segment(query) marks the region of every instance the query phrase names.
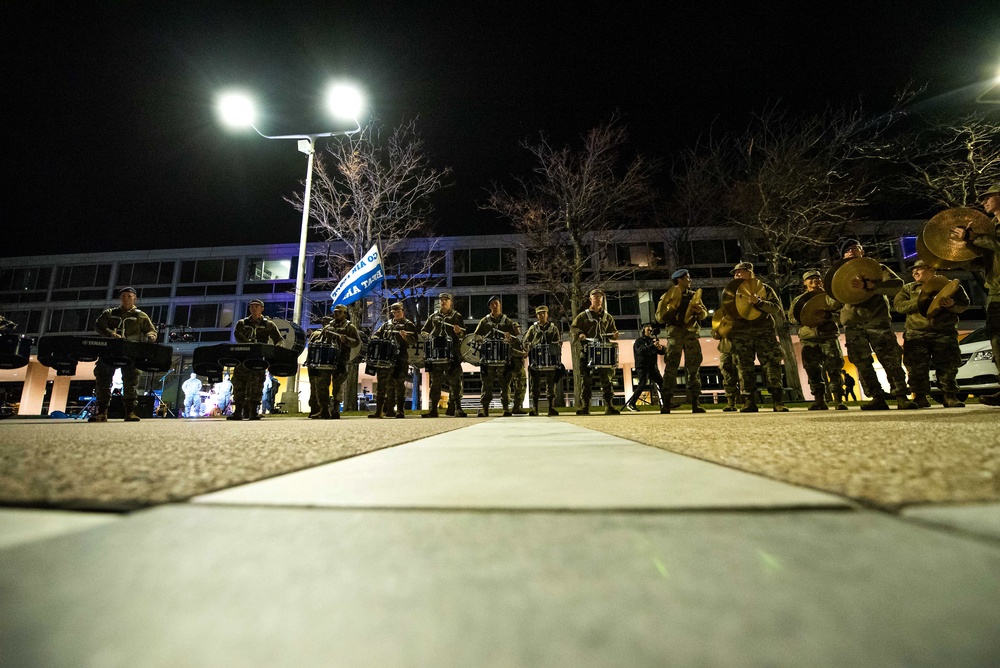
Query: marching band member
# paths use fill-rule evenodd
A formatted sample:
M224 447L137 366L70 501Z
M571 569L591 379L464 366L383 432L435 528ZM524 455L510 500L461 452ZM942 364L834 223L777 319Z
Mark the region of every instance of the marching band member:
M438 418L438 407L443 385L447 381L449 388L447 415L458 417L467 417L462 407L463 381L461 350L461 341L466 332L463 316L453 308L453 296L449 293L442 293L439 297L440 306L428 319L423 326L421 336L426 340L432 337L449 336L451 341L451 360L447 363L427 363L430 378L429 411L421 416L427 418Z
M903 351L903 361L907 369L910 388L914 394L914 403L921 408L929 407L930 403L927 397L930 392L929 374L930 366L934 364L938 384L944 393L943 404L945 408L958 408L966 405L957 398L958 386L955 378L962 362L958 339L958 314L964 312L970 304L970 299L964 288L960 286L953 295L940 301L941 310L935 314L926 316L919 313L918 302L922 286L936 276L936 269L919 259L910 270L915 281L905 285L894 298L894 307L897 312L906 315Z
M682 354L687 375L686 380L686 390L693 413L706 413L705 409L700 406L701 383L700 370L703 359L699 337L700 321L708 316L708 312L702 303L694 303L689 321L688 312L695 294L690 273L687 269L679 269L670 276L682 293L681 300L676 304L665 303L666 293L660 303L661 308L657 308L657 317L666 327L668 346L665 356L665 369L662 377L660 414L670 413L671 405Z
M805 291L793 300L787 313L790 322L798 326L798 336L801 343L801 359L814 400L808 410L827 410L826 397L828 382L831 387L837 410L848 410L844 400L843 378L842 373L844 361L839 341L839 328L836 320L832 319L822 323L816 328L805 326L795 318L796 305L803 300L809 300L819 293L824 293L823 277L818 270L812 269L803 273L802 278ZM842 305L827 294L826 303L831 313L838 313Z
M541 305L535 309L537 322L530 326L524 338L525 348L529 350L534 346L544 344L548 345L559 346L561 336L557 325L549 321L549 311L547 306ZM545 382L549 405L548 416L557 416L558 412L555 407L556 370L547 370L543 371L529 366L531 399L531 409L528 414L534 417L538 415L541 386Z
M372 418L383 418L383 410L386 417L405 418L405 382L408 371L408 345L418 339L416 325L405 317L403 303L397 302L390 306L391 319L385 323L375 332L374 337L389 340L395 340L397 344L397 351L394 363L391 367L378 369L377 378L378 385L376 400L376 411L367 417Z
M96 332L105 337L135 341L156 342L157 331L148 315L136 307L136 289L127 286L119 291L120 306L107 309L100 314L95 323ZM97 406L96 412L88 418L88 422L107 422L107 413L111 397L111 385L115 369L99 359L95 367ZM121 368L125 421L129 422L141 420L135 412L137 388L141 372L130 360L128 365Z
M322 319L323 327L312 334L309 341L310 345L317 344L337 344L338 352L335 369L309 368L313 412L309 415L309 419L339 419L343 384L347 377L347 368L352 348L360 343L360 335L355 325L349 320L347 307L339 303L333 310L333 318L326 317ZM332 404L331 401L331 383L332 385Z
M496 378L499 382L504 417L511 417L509 388L512 372L509 362L504 365L495 367L481 364L480 371L482 385L481 408L478 413L478 417L487 417L489 413L489 406L493 396L492 383ZM487 338L501 338L510 345L513 338L520 334L520 325L502 313L502 304L499 296L492 296L488 301L490 313L480 320L473 334Z
M590 306L575 317L571 325L570 337L582 343L589 339L596 339L603 341L619 339L619 334L614 319L604 308L605 292L598 287L590 291ZM606 415L617 415L621 413L613 407L613 384L614 370L609 368L591 369L586 362L586 347L581 345L581 356L576 363L580 365L583 387L582 385L581 407L576 411L576 415L589 415L592 395L592 377L595 372L601 383Z
M235 368L232 375L233 395L233 413L226 419L237 421L244 419L257 420L262 419L257 409L261 402L264 386L265 370L256 371L250 370L241 364ZM263 315L264 303L261 299L253 299L248 304L249 315L238 321L234 329L234 337L237 343L261 343L277 345L283 341L282 335L273 321Z
M749 302L763 314L752 321L743 318L735 319L731 332L732 352L736 360L745 402L739 412L757 412L755 358L759 360L773 401L773 412L785 412L789 411L783 404L783 391L784 385L781 366L782 354L776 337L773 316L781 307L780 301L773 289L765 284L766 298L762 299L755 294L750 295ZM731 272L735 279L745 280L754 278L753 264L749 262L739 262Z

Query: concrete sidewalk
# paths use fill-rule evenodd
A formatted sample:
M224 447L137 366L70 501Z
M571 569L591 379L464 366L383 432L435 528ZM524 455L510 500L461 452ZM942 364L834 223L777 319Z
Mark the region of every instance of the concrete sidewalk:
M988 665L1000 660L1000 542L988 538L993 507L979 507L980 520L956 529L858 507L846 499L651 448L554 419L495 419L385 450L131 514L56 536L25 538L0 550L0 641L5 663L21 666L383 666Z

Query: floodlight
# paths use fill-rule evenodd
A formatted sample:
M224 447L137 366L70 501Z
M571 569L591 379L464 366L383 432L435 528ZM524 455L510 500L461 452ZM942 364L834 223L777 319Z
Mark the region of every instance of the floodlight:
M219 114L224 123L233 127L245 127L252 126L256 118L255 108L252 100L247 95L240 93L226 93L219 96L217 106Z
M362 97L358 89L353 86L345 84L334 84L329 88L326 99L328 108L337 118L356 120L360 114L363 106Z

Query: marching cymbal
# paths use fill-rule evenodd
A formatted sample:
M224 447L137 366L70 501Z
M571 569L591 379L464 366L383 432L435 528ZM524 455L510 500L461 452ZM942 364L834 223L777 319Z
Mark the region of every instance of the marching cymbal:
M732 343L730 339L726 338L719 339L718 348L719 353L728 353L732 351Z
M698 312L704 307L702 301L702 289L698 288L695 292L690 301L686 310L685 317L685 323L692 324L701 320L698 316Z
M939 270L948 270L963 267L965 263L953 262L939 257L933 254L927 247L923 240L923 229L918 234L916 240L916 249L918 258L933 267Z
M714 312L712 320L712 334L713 338L723 340L727 339L732 329L733 321L724 310L720 309Z
M825 283L829 289L834 299L845 304L859 304L865 302L877 293L874 289L867 289L863 286L859 288L854 287L850 284L856 277L863 280L882 281L882 271L878 262L870 258L864 257L846 259L835 263L828 274L829 283Z
M764 312L755 305L751 303L750 298L754 294L760 299L765 299L767 295L766 287L760 280L755 277L753 278L744 279L738 287L736 293L736 307L741 317L747 320L754 320L762 316Z
M683 292L679 286L673 286L667 292L663 294L657 306L656 315L656 320L661 323L666 323L667 309L675 310L680 306L683 295Z
M944 276L935 276L922 285L918 297L918 312L925 317L931 318L943 309L940 302L954 295L960 284L958 279L949 279Z
M950 234L953 227L964 227L980 234L992 233L992 222L984 213L972 208L962 207L943 211L930 218L923 229L923 241L930 253L945 260L953 262L967 262L976 258L985 251L966 241L953 239Z
M832 316L832 312L829 308L828 295L821 291L809 298L800 300L796 305L799 312L796 318L802 325L815 329L817 329L828 323L833 324Z
M724 289L722 297L722 309L729 318L733 320L740 318L739 313L736 307L736 292L743 279L732 279Z

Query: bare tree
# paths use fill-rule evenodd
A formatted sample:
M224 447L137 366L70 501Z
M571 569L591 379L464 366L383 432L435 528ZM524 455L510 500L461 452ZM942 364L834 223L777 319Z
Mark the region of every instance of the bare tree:
M907 124L911 129L897 133L889 140L872 146L869 155L895 165L895 178L891 180L890 194L907 198L932 208L949 208L970 206L976 203L977 193L1000 180L1000 122L988 119L983 115L972 114L956 119L925 118L907 119Z
M590 288L613 281L623 276L612 251L616 231L648 213L652 197L651 180L657 166L639 156L626 159L627 130L614 118L608 123L591 130L583 137L583 146L555 148L543 134L537 143L526 141L521 145L533 155L536 165L530 177L519 179L511 190L494 184L486 207L511 220L516 230L524 235L529 271L534 281L552 296L556 313L571 318L582 309ZM579 364L574 364L574 388L578 403L580 394ZM578 343L573 341L573 356L578 360Z
M450 170L431 167L414 121L409 121L388 132L373 120L359 132L331 143L315 162L310 213L314 228L328 241L319 264L329 267L330 279L314 281L314 288L332 287L376 242L382 255L386 280L371 299L356 302L349 307L351 319L360 327L376 328L388 302L421 295L433 282L431 277L444 273L438 266L442 255L436 251L428 216L431 212L430 195L441 188ZM345 390L345 402L356 402L356 365L348 376L355 391ZM295 195L287 200L302 211L302 195Z

